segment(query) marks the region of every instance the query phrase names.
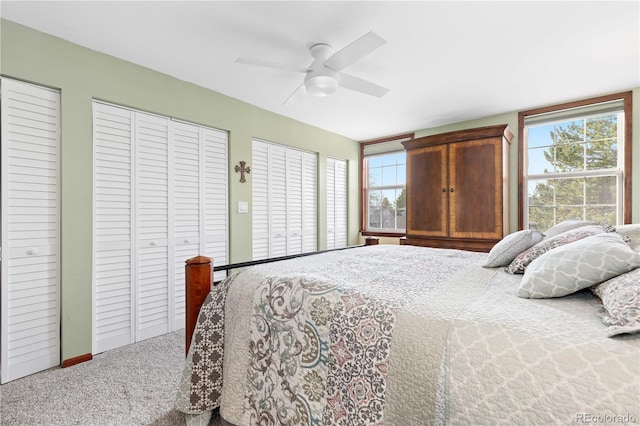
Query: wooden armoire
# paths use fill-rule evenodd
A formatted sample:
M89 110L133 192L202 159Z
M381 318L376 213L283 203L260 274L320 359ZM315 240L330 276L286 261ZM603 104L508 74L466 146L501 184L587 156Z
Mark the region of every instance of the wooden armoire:
M423 137L403 142L407 154L406 213L406 236L400 240L402 244L487 252L509 232L509 200L508 195L509 147L513 134L506 124L457 131Z

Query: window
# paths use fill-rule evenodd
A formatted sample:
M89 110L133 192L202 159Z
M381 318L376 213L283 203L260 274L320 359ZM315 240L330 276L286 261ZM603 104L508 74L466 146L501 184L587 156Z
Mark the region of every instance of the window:
M598 98L585 101L520 113L521 154L522 192L526 191L526 197L520 200L521 211L520 228L531 228L543 231L560 222L569 219L592 220L615 224L626 223L631 221L630 190L631 161L630 156L630 111L631 93Z
M361 145L362 151L363 182L362 199L362 235L383 235L400 236L404 235L406 227L406 155L401 142L413 138L413 134L408 134L382 140L364 143Z

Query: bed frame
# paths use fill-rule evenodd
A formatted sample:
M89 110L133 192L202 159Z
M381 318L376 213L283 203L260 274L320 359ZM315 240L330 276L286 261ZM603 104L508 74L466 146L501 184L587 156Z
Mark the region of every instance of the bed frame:
M238 263L213 267L213 259L205 256L199 256L186 260L185 271L186 297L185 306L186 310L185 321L185 357L188 352L196 325L199 312L214 283L213 274L214 271L225 271L247 267L255 265L290 259L334 251L343 250L356 247L360 247L363 245L358 245L341 248L303 253L266 259ZM374 245L378 241L372 242L368 238L364 245Z

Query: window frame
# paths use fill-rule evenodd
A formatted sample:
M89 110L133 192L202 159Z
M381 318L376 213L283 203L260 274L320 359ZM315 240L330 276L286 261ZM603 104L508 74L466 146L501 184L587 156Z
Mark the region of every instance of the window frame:
M523 111L518 113L518 229L524 229L525 217L525 198L528 192L525 183L526 170L524 169L525 149L524 134L526 117L597 104L607 102L619 100L623 100L624 126L623 162L622 215L622 223L627 224L632 222L632 118L632 92L628 91L570 102Z
M411 140L415 138L415 133L412 132L368 141L360 142L360 162L361 166L360 183L360 233L364 236L400 237L406 236L406 232L389 232L371 231L367 230L368 206L367 188L368 172L366 165L365 147L371 145L387 143L397 141ZM398 151L392 149L389 153Z

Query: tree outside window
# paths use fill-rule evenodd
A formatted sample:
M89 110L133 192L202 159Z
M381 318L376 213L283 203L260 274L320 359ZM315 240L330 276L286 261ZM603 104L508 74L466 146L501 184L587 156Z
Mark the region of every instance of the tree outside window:
M406 156L404 152L394 152L370 156L366 158L367 180L366 186L367 202L367 231L398 232L404 232L406 225Z
M528 218L529 227L543 231L566 219L592 220L616 224L620 215L620 193L622 183L621 154L619 147L624 146L620 140L623 134L620 130L620 124L624 122L623 112L613 112L527 126Z

